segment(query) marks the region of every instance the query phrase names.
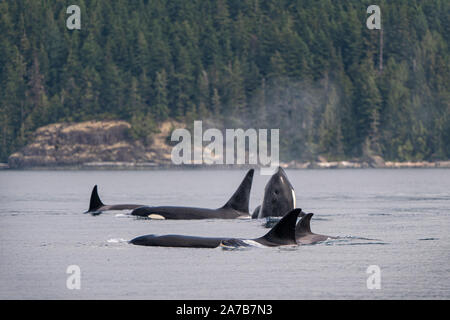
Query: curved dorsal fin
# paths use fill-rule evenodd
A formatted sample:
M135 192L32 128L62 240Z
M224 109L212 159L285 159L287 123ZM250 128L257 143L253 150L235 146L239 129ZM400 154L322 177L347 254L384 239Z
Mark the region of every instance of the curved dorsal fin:
M231 208L238 211L249 213L249 202L250 194L253 178L254 173L254 169L250 169L246 175L238 188L232 196L228 201L222 208Z
M305 214L298 223L296 227L296 234L300 235L307 234L311 234L310 222L313 215L313 213L307 213L309 214Z
M97 190L97 185L95 185L93 189L91 194L89 208L88 212L95 211L102 206L104 206L104 205L100 199Z
M290 211L264 236L262 238L270 243L277 244L297 244L296 239L296 230L295 226L297 221L298 215L303 211L299 208Z

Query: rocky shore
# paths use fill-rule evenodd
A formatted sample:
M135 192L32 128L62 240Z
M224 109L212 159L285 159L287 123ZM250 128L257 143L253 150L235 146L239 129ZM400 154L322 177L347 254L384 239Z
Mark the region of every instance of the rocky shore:
M181 168L171 162L171 154L172 148L168 143L173 128L183 126L175 121L167 121L160 124L158 133L153 135L150 143L146 145L139 141L133 140L130 135L131 124L124 121L88 121L80 123L58 123L45 126L37 129L31 143L9 157L8 163L0 163L0 169L37 169L41 168L62 169L146 169L169 168ZM347 161L329 161L321 156L315 161L302 162L294 161L279 164L284 168L299 169L394 168L450 168L450 161L426 162L396 162L384 161L380 156L374 156L363 160L358 159ZM182 168L224 168L223 166L211 165L190 165Z
M425 161L415 162L393 162L387 161L382 164L377 164L372 162L364 161L335 161L301 162L292 161L292 162L282 164L283 167L293 169L345 169L350 168L354 169L361 168L394 168L392 169L401 168L450 168L450 161L445 161L429 162Z
M111 170L113 169L124 170L128 169L133 170L146 170L150 169L175 168L209 168L211 169L244 167L246 168L252 166L242 166L205 165L192 165L188 166L184 165L173 165L172 163L138 162L108 161L95 161L69 165L53 165L43 164L31 166L27 166L17 167L11 166L7 163L0 163L0 170L11 169L31 169L74 170L78 169L89 170ZM336 162L299 162L279 163L284 169L352 169L375 168L399 169L410 168L450 168L450 161L426 162L386 162L384 166L372 166L365 162L340 161Z
M95 167L102 166L107 167L134 166L138 163L142 166L162 166L171 164L171 147L165 142L175 123L170 121L162 123L159 128L159 132L152 137L152 143L145 145L139 141L134 141L130 136L131 125L124 121L89 121L75 124L65 123L58 123L45 126L36 130L33 141L18 152L11 155L8 160L8 168L55 167Z

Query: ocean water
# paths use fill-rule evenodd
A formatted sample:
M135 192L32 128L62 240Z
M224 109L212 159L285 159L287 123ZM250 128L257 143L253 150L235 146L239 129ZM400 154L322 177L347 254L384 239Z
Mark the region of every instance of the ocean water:
M245 174L244 170L78 171L0 171L0 299L307 299L450 299L450 169L373 169L343 170L287 170L287 174L296 191L297 205L305 211L315 213L311 225L313 232L340 237L320 244L287 248L256 248L240 250L143 247L130 245L127 241L137 236L151 233L252 238L265 234L264 221L249 220L152 221L132 217L123 212L110 212L97 216L82 214L87 208L92 187L98 183L100 196L105 204L138 203L150 205L183 205L215 208L223 205L235 190ZM250 203L251 211L261 202L265 185L269 177L255 174ZM80 289L67 289L67 267L76 264L80 269ZM372 264L379 267L380 289L367 289L368 269Z

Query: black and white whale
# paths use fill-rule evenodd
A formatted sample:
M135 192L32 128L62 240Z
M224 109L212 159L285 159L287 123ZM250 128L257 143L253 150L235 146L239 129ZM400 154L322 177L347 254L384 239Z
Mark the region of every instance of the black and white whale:
M310 222L313 215L313 213L304 214L304 215L296 225L296 240L299 245L312 244L325 241L329 239L336 239L336 237L331 236L312 233L310 226Z
M249 201L254 172L254 169L250 169L246 175L238 188L226 204L219 208L214 209L190 207L174 206L144 206L134 209L131 213L131 215L161 220L168 219L225 219L246 218L250 218L249 211Z
M272 175L265 187L263 200L262 204L255 209L252 215L252 218L283 217L288 212L292 210L296 207L296 199L295 192L284 170L280 166L276 173Z
M269 247L293 245L297 245L295 235L297 218L302 209L294 209L283 217L267 234L262 237L254 239L241 239L221 237L201 237L181 235L145 235L133 239L128 242L135 245L148 246L173 247L206 248L215 248L219 246L226 248L231 248L252 246L261 247Z
M100 199L97 189L97 185L95 185L91 193L89 208L85 213L90 213L94 215L98 215L104 211L113 210L131 210L143 206L140 204L127 204L107 205L103 204L103 203Z

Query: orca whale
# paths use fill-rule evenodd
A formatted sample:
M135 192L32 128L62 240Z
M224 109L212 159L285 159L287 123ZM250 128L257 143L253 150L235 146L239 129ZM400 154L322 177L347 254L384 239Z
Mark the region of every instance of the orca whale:
M310 226L310 222L313 215L313 213L305 214L297 224L295 233L296 235L296 240L299 245L312 244L325 241L329 239L336 239L336 237L329 236L327 235L323 235L312 233Z
M270 247L292 245L297 245L295 235L297 218L302 209L294 209L283 217L267 234L259 238L253 239L219 238L221 237L201 237L181 235L146 235L135 238L129 241L130 244L145 246L176 247L203 248L215 248L221 246L225 248L234 248L244 246Z
M272 175L265 187L264 195L262 204L260 206L256 207L252 215L252 218L281 217L296 207L296 199L295 192L284 170L279 166L276 173Z
M89 208L85 213L90 213L94 215L98 215L104 211L111 210L127 210L127 209L131 210L142 206L143 205L135 204L127 204L107 205L103 204L103 203L100 199L97 189L97 185L95 185L91 193Z
M166 219L225 219L246 218L250 218L249 211L249 201L254 172L254 169L250 169L247 173L237 190L235 192L225 205L219 208L215 209L174 206L144 206L134 209L131 213L131 215L163 220Z

